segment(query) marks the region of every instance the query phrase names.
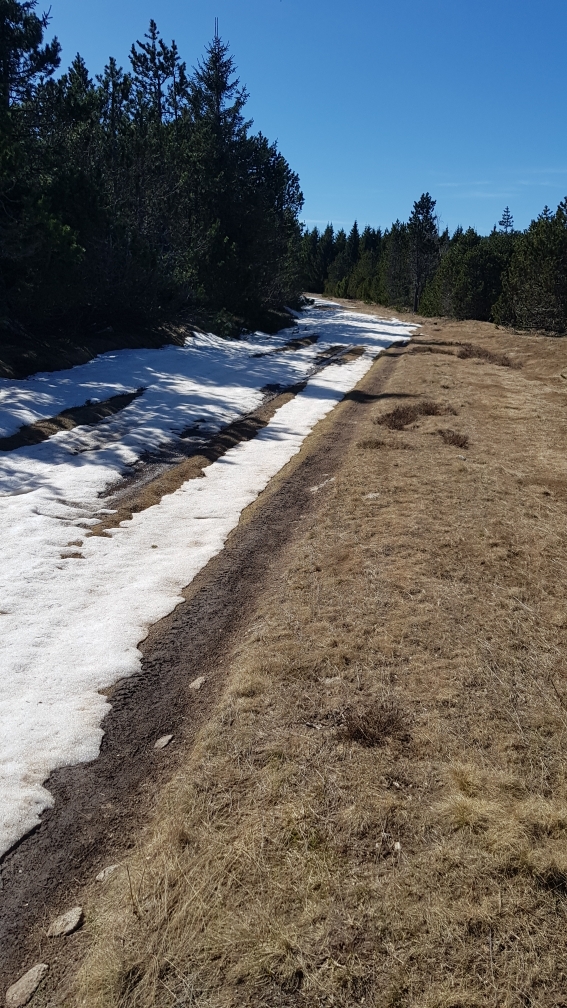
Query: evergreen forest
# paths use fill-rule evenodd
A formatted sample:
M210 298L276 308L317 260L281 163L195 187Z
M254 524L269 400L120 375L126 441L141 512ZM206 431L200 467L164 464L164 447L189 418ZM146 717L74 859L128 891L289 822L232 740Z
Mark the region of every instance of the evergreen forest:
M356 221L348 234L342 229L335 231L331 224L321 232L316 228L304 232L301 249L304 290L338 297L359 299L397 308L418 311L423 315L485 320L530 329L561 333L567 331L567 197L553 213L547 206L525 231L515 231L511 211L506 207L501 219L488 236L481 236L472 228L457 228L453 235L439 230L434 201L427 192L415 203L407 222L397 221L384 231L367 227L360 231Z
M49 17L38 13L36 1L0 0L0 335L4 343L19 332L112 328L176 316L188 309L199 312L219 331L228 333L266 321L269 312L297 299L300 283L298 254L301 232L298 217L303 201L298 179L274 143L252 130L244 112L248 94L239 82L228 46L216 34L196 68L190 73L174 41L167 45L153 20L145 36L132 45L126 70L113 57L94 79L79 54L63 74L58 39L46 40Z

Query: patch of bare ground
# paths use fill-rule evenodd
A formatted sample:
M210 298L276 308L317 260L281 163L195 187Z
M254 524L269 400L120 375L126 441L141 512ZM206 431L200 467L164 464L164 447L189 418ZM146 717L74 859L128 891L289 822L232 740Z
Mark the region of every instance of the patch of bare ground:
M247 631L233 646L227 685L218 705L162 796L157 816L118 871L86 899L83 967L60 1000L88 1008L357 1006L380 1008L548 1008L567 1004L567 681L565 676L567 539L566 390L567 342L497 330L491 325L438 321L442 335L522 361L521 371L478 358L407 353L399 358L385 397L391 410L410 401L435 403L454 411L456 433L471 440L466 462L439 432L438 413L418 414L411 425L374 435L386 408L382 400L360 414L354 445L331 480L312 494L313 512L272 566Z

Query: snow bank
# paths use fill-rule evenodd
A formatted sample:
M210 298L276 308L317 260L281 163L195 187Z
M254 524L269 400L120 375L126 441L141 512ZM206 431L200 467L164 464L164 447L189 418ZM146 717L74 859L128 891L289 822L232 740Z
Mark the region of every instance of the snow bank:
M1 431L7 435L22 425L90 400L144 387L146 391L121 413L98 425L59 433L40 445L0 454L0 530L3 546L0 607L3 652L0 703L0 746L0 855L38 823L40 813L54 801L42 784L56 767L97 758L102 734L101 725L109 704L98 691L139 669L140 655L137 645L152 624L167 614L181 601L181 591L223 546L243 511L298 450L313 427L359 381L381 349L410 336L410 327L397 321L358 315L327 306L303 312L295 330L269 337L259 334L236 343L199 335L182 347L110 353L73 369L0 384ZM84 536L102 508L100 494L146 451L169 442L190 424L199 425L199 432L211 433L261 403L265 384L292 384L311 375L303 392L281 408L254 440L239 445L205 470L205 479L187 481L181 488L110 532L110 538ZM315 373L317 355L336 344L365 346L366 352L351 364L331 364ZM277 351L291 338L318 334L318 342L300 350L257 357L258 352ZM79 549L83 559L64 556Z

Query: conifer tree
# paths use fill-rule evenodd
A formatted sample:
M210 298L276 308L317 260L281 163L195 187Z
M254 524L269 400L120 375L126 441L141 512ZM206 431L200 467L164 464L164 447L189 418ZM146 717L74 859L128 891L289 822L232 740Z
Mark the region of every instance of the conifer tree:
M357 222L356 219L347 239L347 252L351 265L354 267L358 261L360 250L360 236Z
M116 151L115 143L119 134L127 121L128 107L132 86L132 79L130 75L124 73L123 68L119 67L115 58L110 56L108 63L104 68L103 73L97 76L99 92L101 122L103 127L113 142L111 150L114 157Z
M0 0L0 107L6 111L12 103L28 98L34 83L40 76L49 77L60 64L60 45L56 37L49 43L43 44L43 34L49 22L49 14L44 14L40 17L36 14L37 0L29 0L23 3L16 0Z
M413 311L417 312L421 296L428 281L432 278L439 263L439 246L437 222L434 213L436 201L432 199L429 193L425 193L415 202L408 224L408 232L410 243L410 260L411 278L413 290Z
M506 234L514 230L514 222L513 217L510 211L508 206L506 206L503 212L501 220L498 223L498 225L502 231Z
M193 117L196 122L209 124L226 143L241 138L251 123L245 122L242 112L249 96L245 88L241 87L239 79L235 77L235 63L229 52L229 46L216 35L206 49L206 58L198 64L193 76L190 87L190 104Z
M139 114L154 119L159 125L163 122L166 110L166 85L170 72L170 63L169 52L159 34L156 22L151 18L148 32L143 36L147 41L138 40L131 46L130 59L132 68L133 88Z

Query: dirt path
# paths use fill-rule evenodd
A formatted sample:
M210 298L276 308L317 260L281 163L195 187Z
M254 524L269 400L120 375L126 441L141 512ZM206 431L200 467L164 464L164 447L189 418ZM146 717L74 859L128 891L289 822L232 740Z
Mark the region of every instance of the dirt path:
M263 588L264 573L278 562L278 553L313 508L314 497L309 488L331 477L355 438L358 420L381 399L401 351L382 355L359 386L322 422L297 456L247 511L221 553L199 575L185 593L186 601L151 631L141 648L143 655L141 674L117 684L111 692L113 706L104 724L105 734L99 758L94 763L65 768L53 775L47 785L55 799L55 807L44 814L41 826L4 858L2 865L2 911L0 927L0 964L4 985L13 982L25 968L47 956L52 964L54 957L45 937L46 924L55 913L81 900L82 889L103 867L120 859L132 844L134 837L151 817L157 791L183 761L200 725L208 718L224 687L223 661L237 635L242 634ZM164 751L153 750L154 740L169 732L175 739ZM188 689L190 683L202 675L206 681L199 691ZM53 964L48 989L57 983L58 967ZM67 968L74 952L68 947L64 962Z

